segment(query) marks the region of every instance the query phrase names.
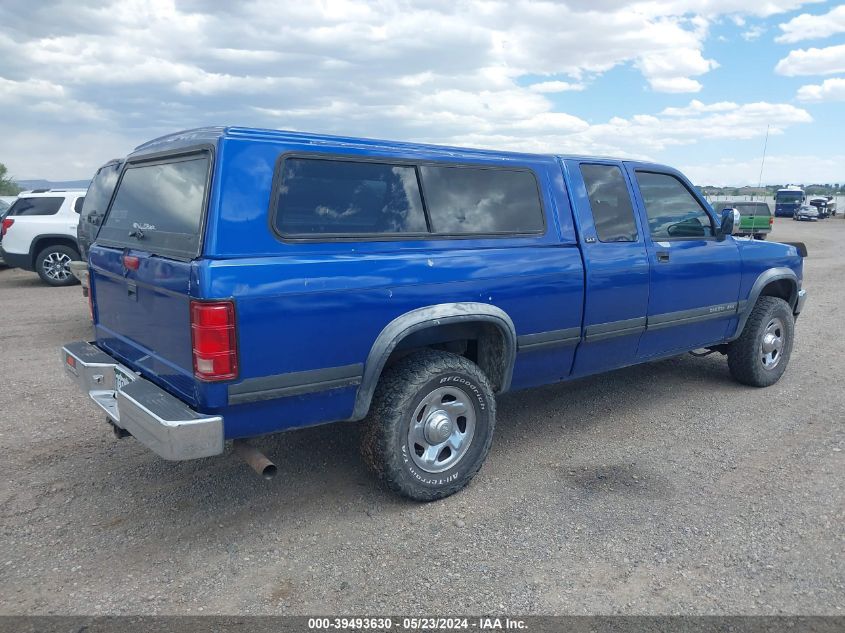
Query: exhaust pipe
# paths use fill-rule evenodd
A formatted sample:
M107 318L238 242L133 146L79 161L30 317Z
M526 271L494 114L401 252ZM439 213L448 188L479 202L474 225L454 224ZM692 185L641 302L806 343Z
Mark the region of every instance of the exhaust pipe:
M248 444L242 440L235 440L233 444L235 452L257 473L265 479L269 480L275 477L277 470L276 465L261 452Z

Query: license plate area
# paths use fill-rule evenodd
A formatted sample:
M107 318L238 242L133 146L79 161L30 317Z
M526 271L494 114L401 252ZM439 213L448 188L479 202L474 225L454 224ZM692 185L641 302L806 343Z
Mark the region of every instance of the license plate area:
M136 376L131 372L123 369L118 366L114 366L114 380L115 392L119 392L127 385L135 380Z

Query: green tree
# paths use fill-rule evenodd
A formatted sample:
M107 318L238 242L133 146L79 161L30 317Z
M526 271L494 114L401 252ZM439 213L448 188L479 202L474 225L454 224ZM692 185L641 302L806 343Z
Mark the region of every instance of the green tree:
M10 196L11 195L17 195L22 190L11 177L7 175L7 167L2 163L0 163L0 195Z

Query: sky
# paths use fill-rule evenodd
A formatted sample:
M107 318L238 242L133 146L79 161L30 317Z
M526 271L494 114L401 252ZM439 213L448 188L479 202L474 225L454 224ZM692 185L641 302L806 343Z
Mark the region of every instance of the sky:
M161 0L122 0L114 2L4 0L0 8L0 159L18 179L87 180L104 161L127 154L139 143L178 130L209 125L239 125L534 152L595 154L646 159L677 166L699 185L742 185L758 183L767 127L769 131L762 181L770 184L845 182L845 5L815 0L576 0L561 2L442 0L399 1Z

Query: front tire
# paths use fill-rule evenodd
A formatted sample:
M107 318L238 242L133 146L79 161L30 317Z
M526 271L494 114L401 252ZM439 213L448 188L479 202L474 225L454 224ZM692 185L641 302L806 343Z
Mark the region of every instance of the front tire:
M385 371L378 384L365 426L362 444L362 456L369 467L394 492L417 501L433 501L451 495L465 487L477 473L489 452L494 431L496 406L493 390L487 378L478 366L462 356L437 350L425 350L406 357Z
M728 346L728 366L733 377L743 384L759 387L767 387L777 382L783 374L790 359L794 337L794 318L788 302L776 297L764 296L759 298L750 315L739 338Z
M54 287L75 285L78 281L69 268L70 261L81 259L79 253L71 247L62 245L47 246L37 256L35 263L36 271L41 279L47 284Z

